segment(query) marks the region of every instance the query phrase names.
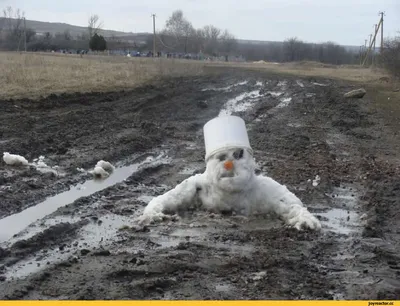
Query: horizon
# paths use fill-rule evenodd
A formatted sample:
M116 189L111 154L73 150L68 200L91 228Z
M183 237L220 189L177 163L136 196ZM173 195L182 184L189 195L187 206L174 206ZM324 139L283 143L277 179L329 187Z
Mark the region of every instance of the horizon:
M257 41L283 41L288 38L295 37L308 43L317 43L332 41L338 44L348 46L361 46L373 31L374 24L379 22L379 11L386 11L384 26L384 37L393 37L400 28L400 16L395 12L400 12L400 4L393 0L383 0L378 4L373 0L339 0L333 3L310 0L288 1L284 2L277 0L256 0L247 5L244 10L233 6L233 1L225 0L214 3L208 0L201 4L191 0L171 0L168 5L162 1L156 0L147 5L133 4L128 1L120 0L112 6L104 0L98 1L90 0L83 3L73 0L68 3L52 3L51 8L48 1L40 0L33 3L25 0L2 0L3 8L10 6L21 9L28 20L69 24L86 28L88 17L93 14L97 14L104 23L104 29L129 33L152 33L152 23L151 14L156 14L156 26L157 32L164 27L165 22L175 9L181 9L188 20L197 28L212 24L219 28L229 30L237 39Z

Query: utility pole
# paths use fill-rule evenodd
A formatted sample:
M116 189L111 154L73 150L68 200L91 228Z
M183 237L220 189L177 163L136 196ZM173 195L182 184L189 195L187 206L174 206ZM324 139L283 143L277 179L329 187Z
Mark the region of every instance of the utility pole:
M26 19L24 16L24 47L26 53L27 51L27 43L26 28Z
M154 14L152 14L153 20L153 57L155 57L156 53L156 36L155 23L155 19L156 15Z
M378 32L382 22L382 18L376 28L375 33L373 39L373 40L370 45L368 49L367 51L366 49L366 53L363 63L362 61L362 66L364 66L365 65L368 58L369 54L371 51L372 47L375 43Z
M379 13L381 16L380 24L382 25L380 25L381 29L381 54L383 51L384 44L383 31L383 16L386 14L383 12L379 12Z
M374 39L373 42L373 49L372 62L373 66L375 66L375 62L376 48L376 39ZM374 29L374 35L376 35L377 31L378 27L377 29L378 25L376 23L374 26L375 31Z

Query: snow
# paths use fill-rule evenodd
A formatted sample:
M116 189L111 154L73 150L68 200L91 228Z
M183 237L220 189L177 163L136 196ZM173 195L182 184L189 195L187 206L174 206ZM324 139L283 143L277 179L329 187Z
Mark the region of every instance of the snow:
M226 115L230 115L234 112L239 112L244 111L248 109L252 106L252 102L251 101L252 100L257 98L261 96L259 90L253 90L255 91L247 92L243 93L236 97L227 101L223 109L220 111L219 116ZM250 101L244 101L246 100L250 100Z
M300 81L296 81L296 82L300 87L304 88L304 84Z
M283 98L279 101L281 101L276 107L276 108L280 108L287 107L290 103L292 100L292 98L288 97L290 98Z
M298 198L284 186L268 177L255 174L256 163L251 154L245 150L242 158L236 160L233 155L238 148L228 149L209 159L204 173L193 175L165 193L154 198L150 201L137 221L142 225L167 219L174 218L174 215L166 215L165 211L175 213L179 210L189 208L196 202L194 198L198 198L205 209L211 211L231 210L241 214L251 214L275 212L283 218L289 225L299 229L304 226L314 229L320 229L320 223L306 208ZM227 171L224 167L224 161L219 160L220 154L225 154L234 164L233 170Z
M7 165L18 166L26 166L29 164L27 160L22 156L14 154L11 154L7 152L4 152L3 155L3 160Z
M100 178L104 179L108 177L114 172L115 168L112 164L106 161L102 160L98 161L93 170L89 171L89 173L98 178Z
M268 93L271 95L275 97L278 97L282 95L283 93L284 92L279 92L269 91Z
M315 82L314 81L313 85L321 86L326 87L324 86L328 86L328 85Z
M312 183L313 186L316 187L319 185L320 181L321 180L319 175L316 175L316 176Z
M217 88L207 88L201 90L203 91L228 91L235 87L240 86L242 86L248 84L248 81L242 81L225 87Z
M101 167L97 166L95 166L95 168L91 171L88 172L92 174L96 177L102 178L106 178L109 177L110 174Z
M114 171L115 167L110 163L106 161L102 160L98 161L95 167L100 167L102 168L109 173L112 173Z

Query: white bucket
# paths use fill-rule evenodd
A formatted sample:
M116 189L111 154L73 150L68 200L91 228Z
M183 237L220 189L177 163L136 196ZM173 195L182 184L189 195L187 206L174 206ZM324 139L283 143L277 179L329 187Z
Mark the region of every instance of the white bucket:
M252 155L252 150L249 141L247 131L244 120L239 117L235 116L220 116L209 121L205 124L203 129L204 133L205 148L206 154L205 158L206 160L211 156L218 152L226 149L235 148L244 148L249 150Z

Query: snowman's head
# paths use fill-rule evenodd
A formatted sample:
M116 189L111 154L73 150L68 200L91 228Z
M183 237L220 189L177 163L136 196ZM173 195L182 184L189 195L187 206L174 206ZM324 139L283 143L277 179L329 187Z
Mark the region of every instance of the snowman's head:
M236 147L221 150L207 158L206 163L206 174L209 181L211 183L215 186L223 190L233 192L239 192L246 189L251 182L255 175L256 164L250 150L246 148Z

